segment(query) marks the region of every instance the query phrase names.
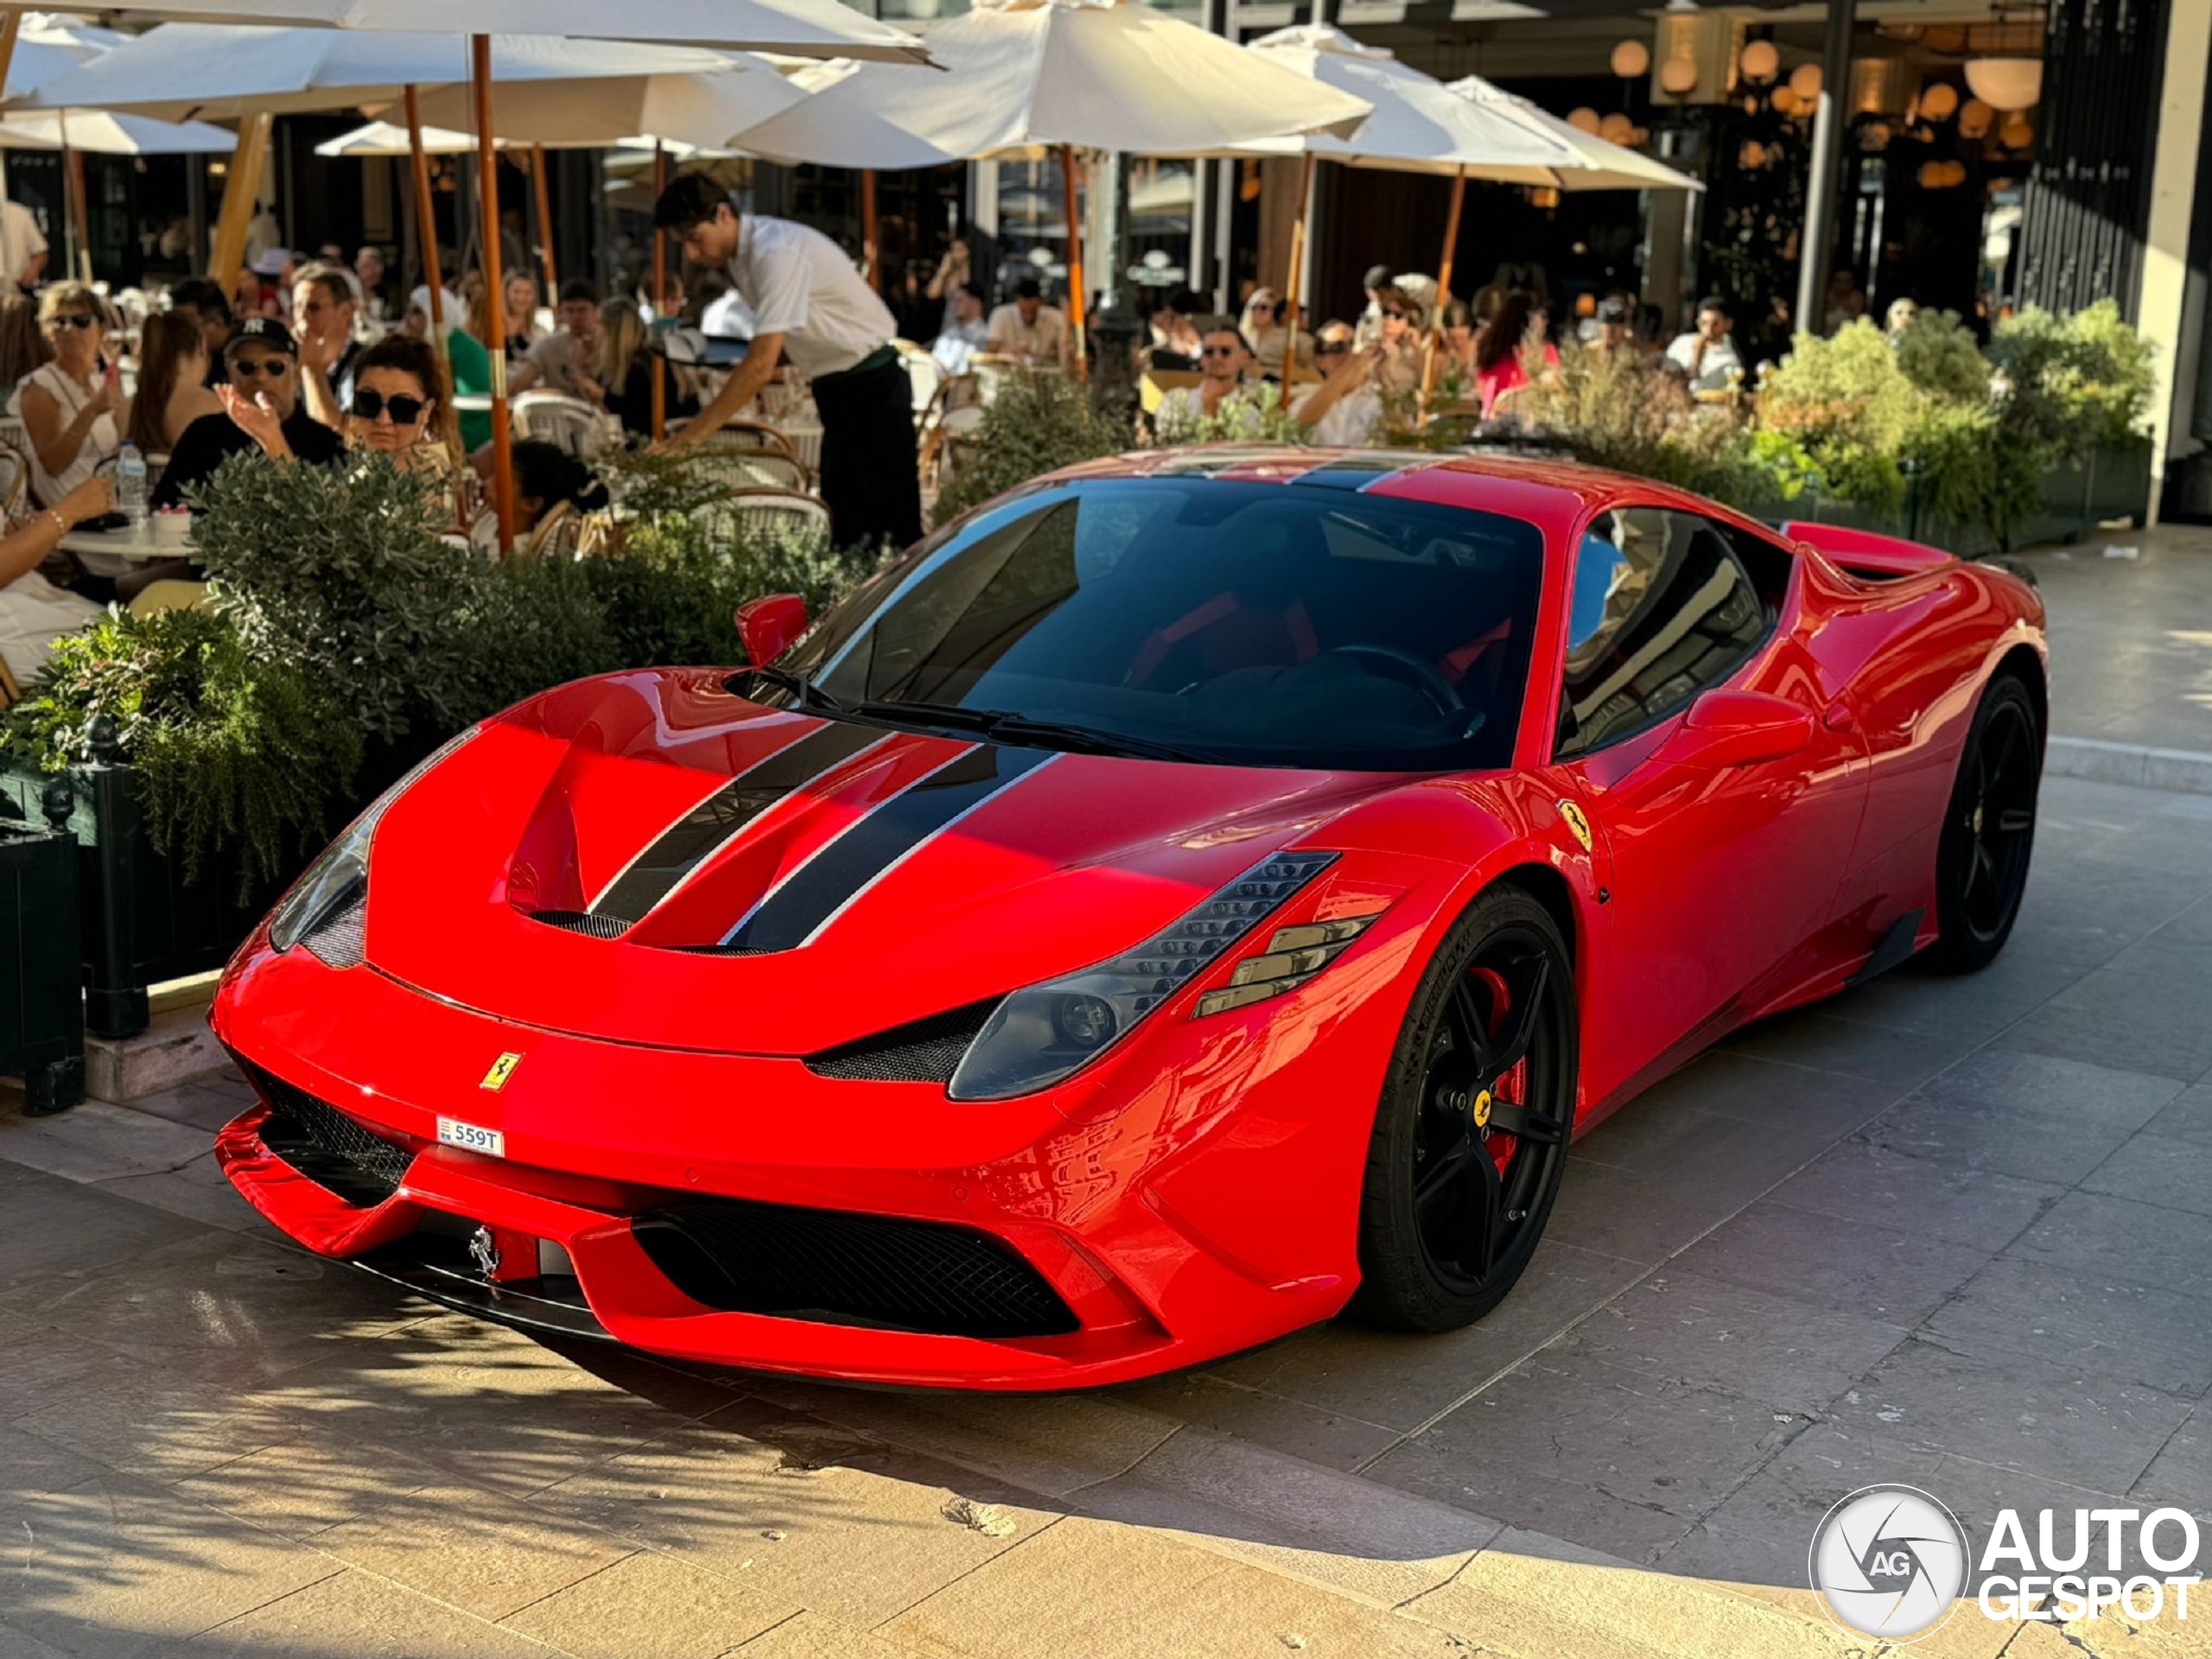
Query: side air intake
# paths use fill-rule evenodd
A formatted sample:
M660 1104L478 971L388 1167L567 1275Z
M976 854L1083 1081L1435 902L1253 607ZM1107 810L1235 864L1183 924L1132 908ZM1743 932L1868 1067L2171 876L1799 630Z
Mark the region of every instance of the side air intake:
M842 1080L950 1083L963 1057L996 1005L988 1001L933 1015L805 1057L804 1064L818 1076Z

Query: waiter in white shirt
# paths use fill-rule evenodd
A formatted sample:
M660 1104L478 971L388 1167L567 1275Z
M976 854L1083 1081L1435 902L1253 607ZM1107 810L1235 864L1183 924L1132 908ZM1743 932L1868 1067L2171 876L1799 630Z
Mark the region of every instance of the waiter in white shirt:
M753 333L747 353L709 405L662 446L671 449L709 437L752 401L784 359L809 378L823 428L819 482L836 543L848 545L887 540L901 549L921 537L920 500L911 383L895 347L896 321L838 247L817 232L787 220L736 212L725 192L702 174L674 180L656 202L655 228L679 238L687 258L724 268L734 289L753 313Z

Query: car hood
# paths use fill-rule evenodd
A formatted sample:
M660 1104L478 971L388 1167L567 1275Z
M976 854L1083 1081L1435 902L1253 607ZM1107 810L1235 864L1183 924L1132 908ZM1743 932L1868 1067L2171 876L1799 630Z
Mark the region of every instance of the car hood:
M772 1055L805 1054L1090 964L1138 944L1270 854L1293 843L1328 847L1325 826L1348 809L1406 783L1405 775L1202 766L1011 747L770 709L734 695L721 671L656 670L586 681L543 695L494 721L390 804L373 840L365 945L372 966L426 993L526 1026L658 1046Z

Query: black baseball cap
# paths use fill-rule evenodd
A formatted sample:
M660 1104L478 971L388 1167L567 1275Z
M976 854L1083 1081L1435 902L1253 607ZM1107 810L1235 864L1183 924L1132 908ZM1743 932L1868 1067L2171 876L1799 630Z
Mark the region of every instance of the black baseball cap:
M236 355L245 345L257 344L296 359L298 350L296 341L289 328L278 319L266 316L255 316L244 321L224 346L226 359Z

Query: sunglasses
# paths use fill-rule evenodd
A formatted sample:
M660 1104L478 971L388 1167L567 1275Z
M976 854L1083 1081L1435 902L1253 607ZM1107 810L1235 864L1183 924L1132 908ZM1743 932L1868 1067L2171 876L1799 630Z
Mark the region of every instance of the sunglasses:
M1408 319L1408 314L1402 310L1387 309L1381 314L1385 320L1404 321Z
M67 327L79 330L89 330L98 326L98 319L89 314L60 314L48 319L48 326L56 327Z
M282 378L289 372L291 365L289 359L274 355L234 360L230 365L230 373L232 379L262 377L273 380Z
M388 411L395 425L410 425L420 420L429 406L427 400L404 394L397 394L387 397L373 390L361 389L355 391L351 411L358 418L373 422Z
M1202 349L1202 354L1208 357L1228 357L1234 356L1239 348L1234 346L1205 346Z

